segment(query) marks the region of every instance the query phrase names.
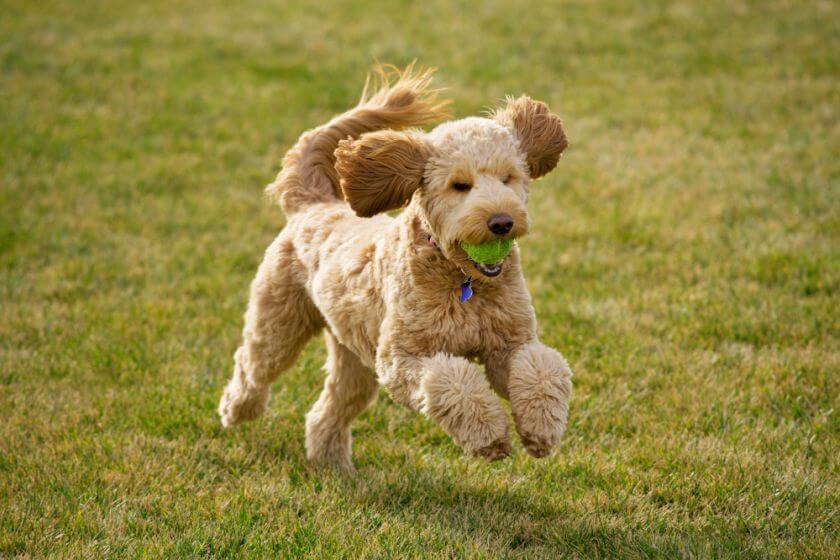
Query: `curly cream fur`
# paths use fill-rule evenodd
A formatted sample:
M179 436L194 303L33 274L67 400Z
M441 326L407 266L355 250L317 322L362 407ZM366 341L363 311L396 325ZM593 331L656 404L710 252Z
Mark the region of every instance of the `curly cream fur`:
M397 132L390 130L367 133L357 140L348 139L340 141L336 152L336 169L341 176L340 183L342 192L349 205L359 216L370 217L381 212L398 208L406 204L415 190L420 187L429 153L428 147L417 135Z
M267 186L266 193L279 202L288 215L309 204L334 200L339 192L339 179L335 167L334 149L340 140L357 137L364 132L388 128L395 129L432 123L448 116L446 107L450 101L439 99L439 90L429 89L433 70L415 69L411 64L402 72L393 67L383 66L376 67L366 83L359 104L353 109L333 119L324 125L303 134L295 145L284 157L282 168L275 181ZM369 94L372 83L375 90L373 94Z
M469 453L495 460L510 453L507 417L496 395L509 398L517 430L528 452L541 458L556 444L566 427L572 375L562 355L538 342L534 312L522 277L517 247L507 256L498 277L484 277L459 246L460 240L476 244L495 238L486 225L490 215L505 212L515 221L509 235L514 238L527 234L530 224L527 208L529 182L555 164L566 138L558 119L541 104L533 111L516 104L513 117L470 118L444 123L430 132L394 130L419 125L439 116L445 103L429 91L429 74L407 72L354 109L303 136L285 159L284 168L271 190L289 215L287 225L268 249L252 286L241 347L236 351L234 373L218 408L225 427L255 418L265 409L271 383L291 365L309 337L324 330L329 354L325 387L306 419L306 454L312 461L351 470L350 424L372 401L381 383L393 399L427 415ZM476 295L464 304L459 303L460 283L471 275ZM408 204L396 218L377 213ZM451 188L454 181L471 185L467 192Z
M561 154L567 146L568 142L560 118L552 114L545 103L533 100L526 96L522 96L516 99L508 98L506 107L494 113L495 119L500 123L511 128L520 142L520 148L524 153L532 179L540 178L555 168Z

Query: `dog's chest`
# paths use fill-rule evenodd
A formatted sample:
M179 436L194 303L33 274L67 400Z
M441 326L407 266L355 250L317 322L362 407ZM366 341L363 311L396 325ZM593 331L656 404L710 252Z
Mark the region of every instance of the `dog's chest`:
M410 326L411 335L424 347L420 351L427 353L445 352L454 355L482 357L502 349L529 331L528 322L516 321L517 312L511 309L511 305L496 293L482 290L481 286L474 287L474 294L464 302L460 301L460 286L456 286L451 290L430 294L419 294L412 304L403 308L405 314L402 323Z

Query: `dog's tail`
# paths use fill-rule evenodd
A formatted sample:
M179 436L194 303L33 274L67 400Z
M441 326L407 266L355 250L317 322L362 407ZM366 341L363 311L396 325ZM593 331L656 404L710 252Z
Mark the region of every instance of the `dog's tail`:
M293 213L311 204L343 198L335 165L334 152L340 140L357 137L366 132L389 128L396 129L432 123L446 117L448 100L438 98L439 90L430 88L433 69L414 68L413 63L401 71L394 67L377 66L367 80L360 101L356 107L334 118L326 124L304 133L283 159L282 168L275 181L267 186L266 193L278 202L287 215Z

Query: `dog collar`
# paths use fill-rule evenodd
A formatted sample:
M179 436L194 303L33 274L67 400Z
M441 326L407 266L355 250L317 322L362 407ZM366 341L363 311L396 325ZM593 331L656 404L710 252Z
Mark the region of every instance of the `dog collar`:
M460 303L463 304L473 296L472 281L472 276L466 278L466 279L461 285Z
M464 273L465 279L460 285L460 293L459 300L462 305L467 301L475 294L472 285L472 276L465 274ZM441 250L430 233L428 239L429 244L439 250Z

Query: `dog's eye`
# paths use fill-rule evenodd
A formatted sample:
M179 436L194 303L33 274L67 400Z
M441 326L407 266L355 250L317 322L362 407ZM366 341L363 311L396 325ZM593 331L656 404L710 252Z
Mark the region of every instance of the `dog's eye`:
M503 183L507 185L508 184L513 180L513 178L511 174L507 174L502 180Z
M465 191L469 190L472 186L470 183L462 182L455 182L453 183L452 184L452 188L459 191Z

